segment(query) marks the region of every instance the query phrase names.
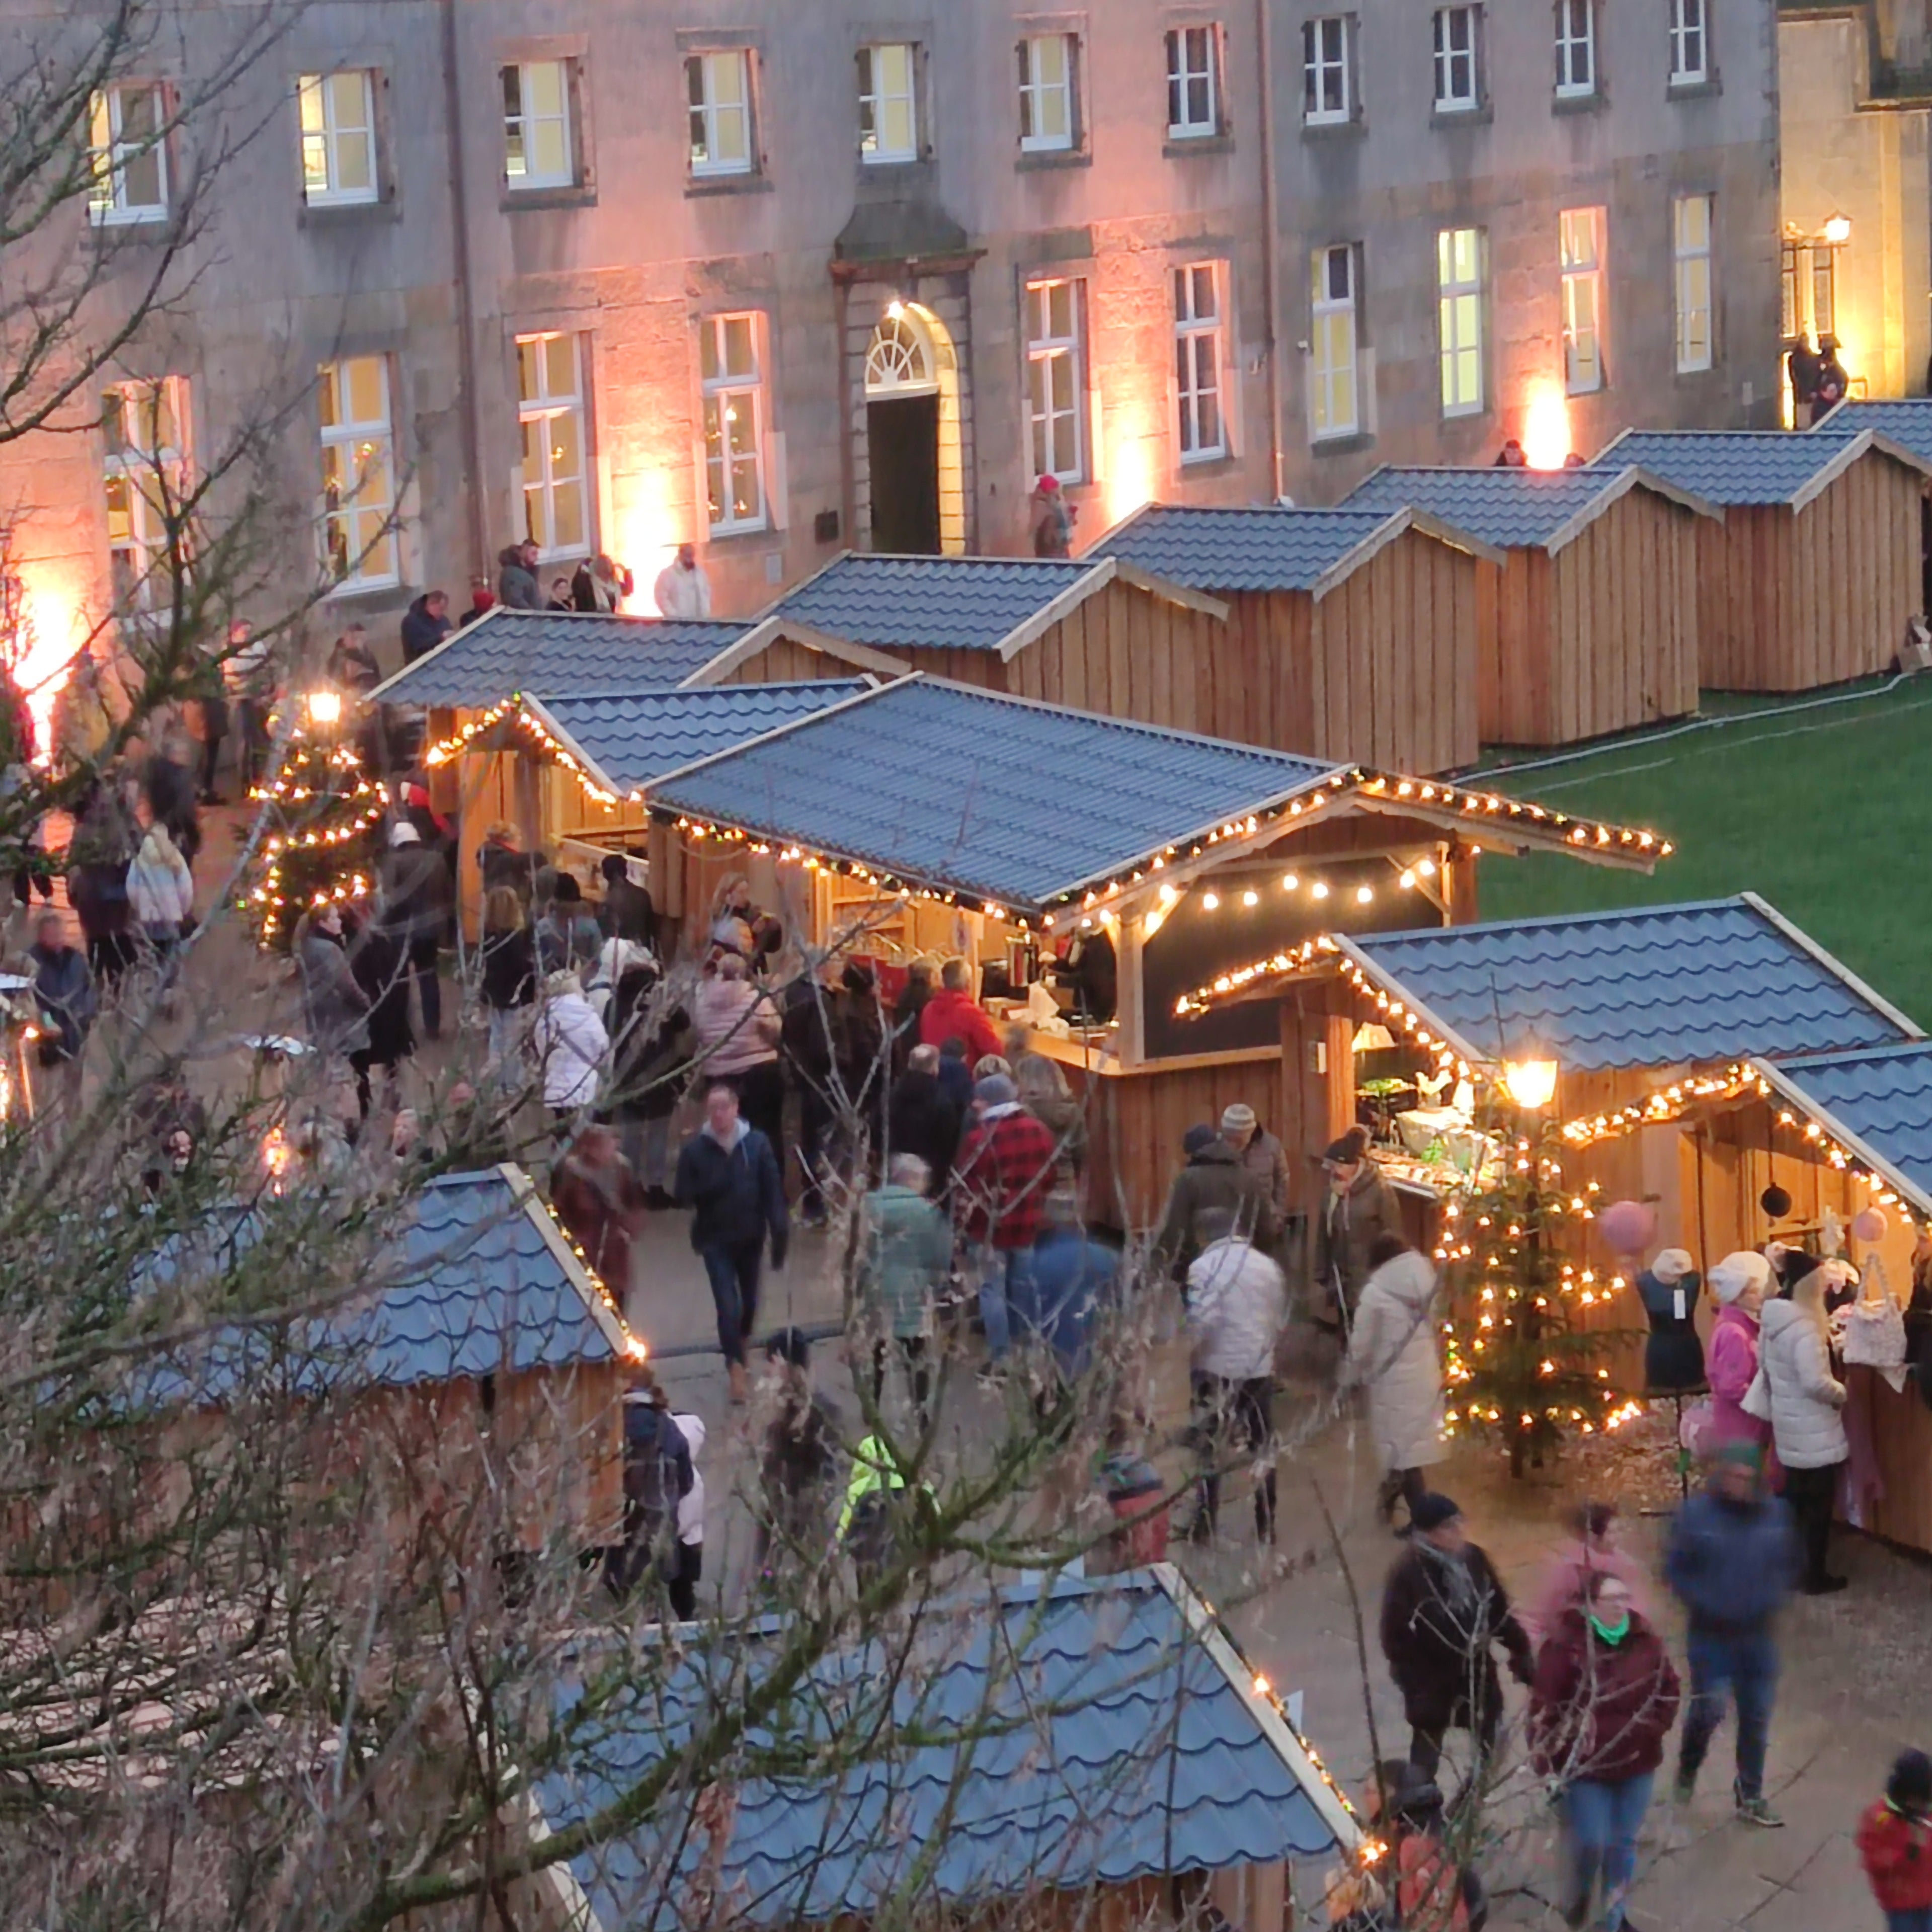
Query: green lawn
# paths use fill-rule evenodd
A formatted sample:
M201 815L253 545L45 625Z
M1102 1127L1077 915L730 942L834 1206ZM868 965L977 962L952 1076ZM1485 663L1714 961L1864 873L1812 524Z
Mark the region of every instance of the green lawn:
M1571 812L1659 830L1678 848L1649 878L1550 856L1482 860L1478 898L1484 918L1504 918L1757 893L1932 1030L1932 674L1884 694L1877 692L1779 716L1764 715L1783 701L1706 700L1726 722L1680 735L1628 739L1572 761L1512 774L1507 756L1492 761L1498 788Z

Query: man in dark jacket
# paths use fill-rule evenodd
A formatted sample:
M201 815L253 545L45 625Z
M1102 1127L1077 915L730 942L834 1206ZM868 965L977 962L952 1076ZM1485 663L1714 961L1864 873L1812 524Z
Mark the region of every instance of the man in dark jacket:
M1492 1648L1502 1642L1516 1680L1527 1685L1533 1677L1532 1647L1486 1552L1469 1541L1459 1508L1447 1496L1429 1492L1413 1508L1410 1548L1393 1568L1385 1586L1379 1623L1382 1646L1412 1730L1408 1759L1433 1777L1439 1763L1444 1734L1453 1727L1470 1730L1480 1759L1492 1750L1504 1705Z
M1738 1816L1745 1822L1774 1828L1784 1822L1762 1799L1762 1781L1778 1660L1772 1623L1799 1578L1803 1558L1794 1520L1786 1502L1762 1491L1756 1444L1739 1442L1725 1445L1713 1464L1707 1488L1685 1502L1675 1518L1666 1554L1665 1577L1689 1612L1686 1647L1692 1698L1682 1736L1676 1790L1680 1802L1688 1803L1723 1710L1727 1685L1736 1698L1738 1720L1734 1796Z
M381 924L384 931L403 948L407 964L416 982L426 1038L434 1041L440 1034L440 994L436 965L440 938L448 919L449 898L448 869L441 854L423 843L416 827L405 819L392 823L389 833L390 848L381 867Z
M768 1234L773 1269L783 1268L790 1234L788 1214L776 1157L768 1138L740 1119L739 1096L733 1088L719 1081L711 1084L705 1097L706 1124L680 1150L675 1178L676 1202L694 1209L690 1240L704 1264L714 1300L719 1342L728 1366L732 1400L742 1402L748 1390L746 1366L746 1339L755 1324L762 1260Z
M536 574L539 551L534 540L527 540L506 548L499 553L498 601L505 608L516 610L542 610L546 602Z
M649 890L631 881L628 862L623 854L613 853L605 856L599 868L605 884L602 921L607 935L656 949L654 903Z
M1329 1186L1314 1221L1312 1310L1318 1326L1346 1334L1371 1269L1368 1253L1379 1236L1402 1234L1400 1211L1392 1191L1367 1150L1368 1133L1358 1124L1327 1148L1322 1159Z
M926 1164L932 1177L929 1191L934 1197L943 1192L957 1150L961 1127L961 1113L942 1088L938 1076L940 1055L936 1048L920 1045L911 1051L906 1070L893 1085L889 1100L886 1140L889 1153L914 1154Z
M453 628L448 612L448 593L440 590L431 590L412 601L401 622L401 646L405 663L413 662L439 646Z
M43 1067L60 1069L70 1098L77 1099L82 1054L97 1010L96 989L85 955L69 942L64 916L50 908L40 912L35 925L36 938L28 953L34 974L33 995L45 1025L52 1023L38 1043L38 1059Z
M1271 1250L1280 1232L1265 1179L1246 1168L1240 1154L1219 1136L1214 1127L1204 1124L1190 1129L1182 1141L1186 1164L1175 1178L1154 1245L1156 1270L1168 1269L1180 1278L1204 1246L1231 1231L1263 1250Z
M605 1572L611 1588L619 1594L627 1594L674 1553L677 1505L692 1488L696 1474L686 1439L669 1412L668 1400L647 1368L640 1366L623 1400L624 1442L625 1541Z

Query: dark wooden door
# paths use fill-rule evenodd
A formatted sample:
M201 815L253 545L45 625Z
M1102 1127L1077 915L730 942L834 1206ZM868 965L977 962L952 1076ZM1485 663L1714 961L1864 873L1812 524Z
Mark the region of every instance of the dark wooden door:
M938 397L935 394L872 401L868 408L872 549L879 553L937 555L941 552L938 473Z

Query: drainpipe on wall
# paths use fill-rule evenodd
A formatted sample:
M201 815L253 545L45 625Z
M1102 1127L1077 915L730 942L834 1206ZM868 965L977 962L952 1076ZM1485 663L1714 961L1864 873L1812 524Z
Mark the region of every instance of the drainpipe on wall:
M460 88L458 60L458 23L454 0L441 0L444 85L452 206L452 243L458 338L459 411L472 561L468 575L490 577L488 521L483 494L470 254L466 185L463 148Z
M1271 0L1256 0L1261 100L1260 147L1264 214L1262 248L1264 271L1271 497L1278 500L1283 490L1280 309L1276 244L1277 197L1275 166L1274 62L1272 52Z
M841 505L843 520L839 548L856 550L856 480L854 444L854 405L847 339L850 307L850 278L837 272L835 266L834 280L839 428Z

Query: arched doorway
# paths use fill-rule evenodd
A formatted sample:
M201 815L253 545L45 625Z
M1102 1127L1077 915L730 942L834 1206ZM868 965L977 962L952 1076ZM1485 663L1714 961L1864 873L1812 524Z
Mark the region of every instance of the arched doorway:
M916 304L894 302L880 318L867 351L865 372L872 549L877 552L912 554L962 554L964 548L963 480L961 470L957 364L944 326L929 311Z

